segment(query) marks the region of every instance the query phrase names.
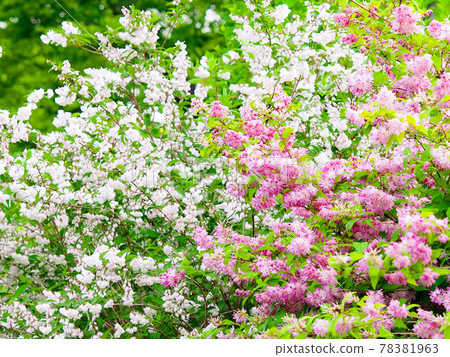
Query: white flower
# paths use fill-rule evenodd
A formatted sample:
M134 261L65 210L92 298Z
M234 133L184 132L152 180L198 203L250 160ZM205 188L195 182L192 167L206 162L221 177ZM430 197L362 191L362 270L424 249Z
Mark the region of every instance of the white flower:
M104 259L108 260L109 263L114 265L115 264L119 265L120 266L124 266L125 264L125 259L126 258L117 256L118 252L119 253L121 252L117 249L113 248L107 252L104 256Z
M80 30L76 27L70 22L65 21L63 22L62 23L62 27L65 32L66 35L80 34Z
M68 216L65 214L60 215L56 216L54 221L56 226L56 227L61 228L67 227L69 220Z
M40 101L43 97L45 93L43 89L38 89L33 92L27 97L27 101L30 103L36 103Z
M14 264L29 265L30 263L28 257L23 255L14 253L10 256L14 259Z
M174 205L169 205L165 206L162 210L162 212L168 219L173 220L177 217L179 211L179 207L180 208L178 204L172 204Z
M124 332L125 334L125 331L117 322L114 327L116 330L114 334L115 339L116 338L120 338L120 337Z
M89 309L90 312L95 315L99 315L100 314L102 310L102 306L99 304L96 304L92 305Z
M104 308L110 308L114 306L114 302L112 300L108 300L104 305Z
M225 80L229 80L231 76L231 73L229 72L222 72L218 74L218 77Z
M104 280L97 280L97 282L96 282L98 287L101 289L105 289L109 284L109 282Z
M51 30L46 34L48 35L41 35L41 40L46 44L53 43L57 45L61 45L62 47L66 47L67 45L67 39L61 34L57 33L53 30Z
M98 191L99 195L97 199L97 201L101 204L102 204L107 201L113 200L115 197L115 193L113 188L109 186L102 186Z
M337 139L335 143L336 148L337 148L340 150L350 147L352 143L344 132L342 132Z
M83 284L91 284L95 276L93 273L85 269L82 269L82 272L76 276L77 280L78 280Z
M282 4L282 5L277 6L273 12L271 14L272 18L275 20L275 24L282 24L291 11L287 5L286 4Z
M40 303L35 306L36 310L40 313L45 313L49 311L51 307L52 306L48 303Z
M210 72L203 67L199 67L197 71L195 72L194 76L197 77L202 78L206 78L210 76Z
M140 271L145 274L146 273L150 270L153 270L155 267L155 263L153 259L152 258L148 258L144 259L141 257L137 257L130 262L130 266L133 270L134 271Z
M79 312L77 310L68 308L60 308L59 311L61 314L65 316L69 319L77 320L82 317L81 316Z
M41 331L44 335L48 335L52 330L52 327L50 326L41 326L39 327L39 331Z
M55 103L60 105L62 106L66 106L71 104L75 101L76 97L76 93L70 93L70 87L66 86L65 86L58 88L55 90L56 94L60 97L55 98Z
M312 40L317 43L321 44L325 46L327 44L335 40L336 37L336 33L334 31L330 30L325 30L327 31L322 31L319 33L313 33L312 36Z
M130 322L135 325L142 324L144 325L149 323L148 319L143 315L139 313L135 312L137 313L130 312Z
M82 261L89 267L95 267L99 269L100 268L104 265L103 264L100 259L100 254L101 253L97 252L92 255L83 257Z
M220 21L221 19L220 15L215 11L212 9L210 8L206 10L205 15L205 21L209 23Z
M156 315L157 311L151 308L147 307L143 309L146 316L150 317L154 317L152 316Z

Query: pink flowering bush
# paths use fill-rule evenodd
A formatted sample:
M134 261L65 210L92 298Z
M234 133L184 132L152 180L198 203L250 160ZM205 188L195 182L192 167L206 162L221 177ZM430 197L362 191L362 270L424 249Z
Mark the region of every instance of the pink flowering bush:
M110 66L77 71L67 62L52 65L63 85L55 91L39 89L30 94L26 105L14 113L0 110L0 282L0 333L7 337L46 338L390 338L446 338L450 337L449 248L449 214L450 149L448 144L450 89L448 24L434 21L425 27L420 11L399 2L374 2L360 7L340 1L342 8L306 3L306 12L294 11L284 4L246 0L231 7L234 26L227 48L206 54L194 67L183 42L168 48L159 39L181 20L187 1L176 1L164 20L151 12L124 8L119 29L96 35L97 47L71 23L63 23L63 33L52 31L42 37L43 42L64 46L74 45L104 56ZM28 123L39 102L52 99L61 107L53 121L56 130L44 135ZM17 142L26 149L17 151Z

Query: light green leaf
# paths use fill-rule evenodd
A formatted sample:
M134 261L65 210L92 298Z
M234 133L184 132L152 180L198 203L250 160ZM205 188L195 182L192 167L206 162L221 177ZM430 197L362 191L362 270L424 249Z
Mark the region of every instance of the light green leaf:
M288 139L293 132L294 130L292 128L288 127L283 131L282 136L284 139Z

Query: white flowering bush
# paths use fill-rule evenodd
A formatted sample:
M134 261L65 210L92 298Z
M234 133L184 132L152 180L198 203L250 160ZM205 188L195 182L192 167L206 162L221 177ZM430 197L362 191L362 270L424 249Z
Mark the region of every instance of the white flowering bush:
M191 63L184 42L167 49L166 38L183 17L188 1L175 1L163 19L152 12L124 8L119 28L95 35L95 41L67 21L61 31L51 31L41 37L44 43L63 46L74 45L105 57L108 67L75 70L68 61L53 66L62 84L56 91L36 89L16 113L0 110L0 332L3 337L49 338L173 338L386 337L449 337L448 245L448 192L450 152L447 145L450 78L447 72L449 24L434 21L425 30L420 13L404 4L378 1L352 7L341 1L342 8L305 3L306 9L297 13L281 2L247 0L230 5L233 33L227 33L228 47L204 55L198 64ZM53 100L61 107L53 121L56 130L44 135L28 123L40 101Z

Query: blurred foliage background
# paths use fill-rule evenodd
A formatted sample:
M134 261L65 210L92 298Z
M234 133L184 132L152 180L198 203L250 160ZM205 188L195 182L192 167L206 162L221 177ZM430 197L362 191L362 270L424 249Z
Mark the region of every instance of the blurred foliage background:
M80 70L90 67L106 66L106 62L102 57L70 46L66 48L43 44L39 37L53 28L61 33L60 24L64 21L72 21L82 32L86 32L75 22L74 17L89 33L104 32L108 26L115 28L119 25L118 20L121 15L121 6L133 6L139 9L155 9L164 13L169 2L160 0L34 0L0 0L0 44L3 48L3 55L0 59L0 108L13 111L24 104L29 93L37 88L58 88L57 73L50 70L48 59L58 64L67 58L75 69ZM215 13L206 11L211 8L220 13L225 13L222 0L210 0L206 1L194 0L189 11L189 19L174 30L171 39L185 41L195 62L204 51L212 51L215 47L223 45L223 37L218 35L220 22L208 23L215 17ZM51 100L43 100L31 118L32 125L45 132L52 129L51 122L58 108Z
M155 0L0 0L0 44L3 48L3 55L0 59L0 109L7 109L13 112L25 103L27 95L33 90L39 88L57 88L56 72L50 71L49 59L58 63L68 58L74 68L78 70L89 67L98 67L106 64L101 57L72 47L66 48L44 45L39 37L52 28L59 28L62 21L71 21L76 25L74 18L90 33L104 32L108 26L114 28L118 26L118 19L121 15L121 6L133 6L139 9L155 9L161 12L165 11L171 1ZM193 0L184 23L174 30L168 44L180 40L186 43L192 59L195 63L205 52L225 48L225 38L222 34L232 31L229 18L230 8L237 6L235 0ZM51 121L57 110L57 106L51 100L42 102L31 118L33 126L45 132L52 129ZM412 0L424 8L434 9L434 19L443 20L450 12L450 0ZM291 8L301 11L304 1L300 0L273 1L286 4ZM316 3L333 1L312 1ZM217 14L222 20L217 21Z

